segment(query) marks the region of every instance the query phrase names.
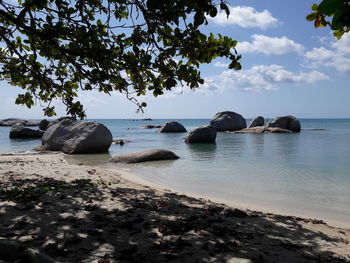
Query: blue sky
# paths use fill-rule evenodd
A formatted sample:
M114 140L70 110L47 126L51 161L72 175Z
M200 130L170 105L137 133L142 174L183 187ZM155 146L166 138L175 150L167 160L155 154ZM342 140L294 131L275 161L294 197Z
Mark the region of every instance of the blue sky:
M209 25L201 29L206 32L221 33L240 41L236 49L243 55L242 62L243 68L240 72L227 69L225 59L217 59L210 64L201 66L202 75L207 81L202 87L194 92L186 88L179 88L155 99L149 95L142 99L148 103L144 115L136 114L136 106L127 100L122 94L104 95L95 92L81 93L80 101L85 105L88 118L211 118L219 111L229 110L238 112L248 119L260 115L271 118L279 115L290 114L302 118L350 118L350 35L345 35L339 42L334 38L329 29L315 29L312 23L306 21L305 17L310 11L311 5L317 1L312 0L280 1L274 0L262 1L247 0L243 1L228 1L232 13L229 19L223 14L209 20ZM2 93L0 99L0 118L14 117L35 118L44 118L40 106L30 109L14 104L15 97L20 90L1 82ZM64 107L57 102L58 117L65 115Z

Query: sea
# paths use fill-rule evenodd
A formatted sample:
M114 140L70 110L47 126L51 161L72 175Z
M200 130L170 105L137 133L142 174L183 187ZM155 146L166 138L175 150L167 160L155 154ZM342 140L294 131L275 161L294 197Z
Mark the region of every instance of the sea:
M88 155L70 155L65 158L72 163L85 163L91 165L98 165L109 169L124 170L142 179L172 190L235 203L251 209L259 208L279 213L317 218L343 226L350 226L350 119L300 119L302 129L300 133L286 134L237 134L218 132L215 144L187 144L183 141L187 133L158 133L156 129L145 129L140 127L147 125L162 125L168 121L177 121L183 124L188 131L210 123L210 119L155 119L151 121L124 119L98 119L97 121L106 125L112 133L114 139L130 140L123 145L112 144L108 154ZM179 160L153 162L137 164L122 165L107 163L111 156L142 151L156 148L170 149L179 156ZM41 140L21 140L8 138L10 127L0 127L0 152L26 152L41 144Z

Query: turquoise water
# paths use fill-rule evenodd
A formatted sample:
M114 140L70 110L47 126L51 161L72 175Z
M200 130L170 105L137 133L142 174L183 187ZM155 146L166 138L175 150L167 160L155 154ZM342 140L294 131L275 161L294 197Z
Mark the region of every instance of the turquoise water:
M248 205L265 207L292 214L298 214L338 221L350 224L350 119L302 119L301 123L304 130L296 134L236 134L218 133L216 144L203 144L189 145L183 142L186 133L174 134L159 134L156 129L141 129L140 126L150 124L159 125L164 124L167 120L140 121L124 120L101 120L111 131L115 139L127 139L132 141L122 145L111 145L110 154L89 156L71 156L67 158L72 162L82 162L82 159L89 159L89 163L100 163L107 160L110 156L155 148L165 148L173 151L182 158L175 161L164 161L123 166L141 178L151 181L165 187L184 192L188 192L241 203ZM0 152L28 150L40 144L40 140L8 140L9 128L0 127ZM201 125L207 125L210 120L187 120L178 120L189 130ZM116 164L107 167L121 169ZM325 130L312 130L312 128L321 128Z

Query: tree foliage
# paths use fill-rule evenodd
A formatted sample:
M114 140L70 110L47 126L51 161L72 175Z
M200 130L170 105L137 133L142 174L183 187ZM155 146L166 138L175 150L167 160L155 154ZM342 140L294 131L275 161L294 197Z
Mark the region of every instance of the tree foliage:
M85 117L84 107L78 100L78 91L96 89L100 92L109 94L114 91L125 93L127 98L135 102L140 110L147 105L136 98L150 92L158 96L180 84L186 85L194 89L204 82L200 74L199 67L201 63L210 63L215 57L227 57L230 61L229 69L241 69L239 58L234 48L237 42L226 36L210 34L204 34L200 27L208 23L207 16L214 17L222 10L229 16L229 10L223 0L216 3L212 0L48 0L32 0L6 1L0 0L0 79L8 81L11 85L20 87L25 91L16 98L16 104L23 104L31 108L37 101L42 105L46 116L56 115L52 101L59 99L66 105L67 113L81 118Z
M350 0L324 0L319 4L313 4L312 7L313 12L307 15L306 19L309 21L313 21L316 28L320 27L329 26L333 31L334 36L338 39L340 39L344 33L350 32Z

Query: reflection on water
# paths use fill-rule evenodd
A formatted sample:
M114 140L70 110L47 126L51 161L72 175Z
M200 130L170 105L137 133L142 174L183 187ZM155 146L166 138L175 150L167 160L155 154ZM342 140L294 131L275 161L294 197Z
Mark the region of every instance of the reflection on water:
M186 144L191 154L191 158L193 158L193 160L201 161L205 161L209 159L214 159L217 147L216 143L200 143L196 144Z
M273 141L276 145L273 145L275 149L277 154L281 155L286 157L293 156L298 152L300 140L299 133L297 134L268 134L270 137L274 135Z
M265 138L264 134L247 134L251 140L252 147L254 148L255 154L257 156L262 156L264 153L265 142Z

